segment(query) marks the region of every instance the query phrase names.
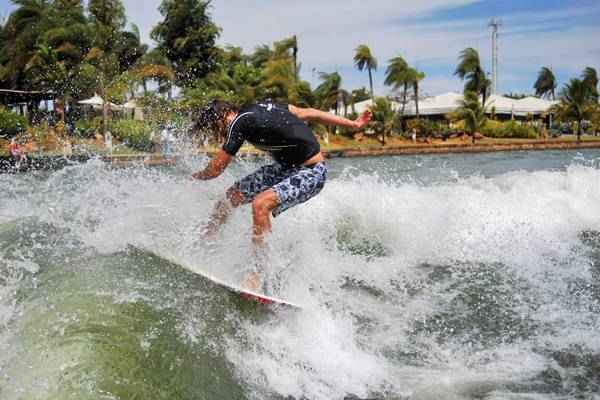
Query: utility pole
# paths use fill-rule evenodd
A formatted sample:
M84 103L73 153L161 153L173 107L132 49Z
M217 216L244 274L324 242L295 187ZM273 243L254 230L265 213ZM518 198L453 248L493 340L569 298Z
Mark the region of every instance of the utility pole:
M501 20L494 18L492 18L488 26L492 31L492 86L491 90L492 94L497 94L498 78L498 32L499 28L503 25Z

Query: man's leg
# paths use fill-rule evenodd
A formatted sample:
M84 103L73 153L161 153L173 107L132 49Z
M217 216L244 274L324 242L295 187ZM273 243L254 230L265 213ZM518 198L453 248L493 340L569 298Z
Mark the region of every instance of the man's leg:
M226 193L226 198L217 202L214 210L208 222L203 231L203 235L206 237L212 237L217 233L221 225L225 223L233 208L236 208L245 202L245 196L238 190L234 187L231 187Z
M267 190L257 195L252 202L253 218L253 241L256 246L262 246L264 237L265 234L271 232L271 220L270 220L272 211L279 205L279 200L277 195L273 189L267 189Z
M255 258L254 262L258 263L256 268L259 270L263 268L260 264L265 262L263 251L264 236L271 231L271 212L279 205L278 196L272 189L267 189L256 196L252 202L253 220L253 241L255 248ZM253 271L247 275L242 285L246 289L254 291L260 290L261 282L261 277L258 271Z
M226 199L222 200L218 202L209 221L204 229L204 236L209 237L217 233L218 229L227 219L232 209L252 201L264 191L280 180L281 167L275 164L264 166L238 181L227 191Z

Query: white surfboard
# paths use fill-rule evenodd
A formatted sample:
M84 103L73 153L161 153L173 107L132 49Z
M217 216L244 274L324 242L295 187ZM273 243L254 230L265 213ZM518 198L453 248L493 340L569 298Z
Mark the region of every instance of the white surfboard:
M280 306L301 309L302 307L298 304L274 297L269 296L254 291L248 290L226 282L210 274L195 268L193 268L185 264L182 260L178 260L174 258L160 254L155 251L139 246L131 246L145 252L149 253L166 260L174 264L180 265L192 272L204 278L212 283L225 289L232 293L237 294L242 298L249 301L254 301L261 304L271 306Z

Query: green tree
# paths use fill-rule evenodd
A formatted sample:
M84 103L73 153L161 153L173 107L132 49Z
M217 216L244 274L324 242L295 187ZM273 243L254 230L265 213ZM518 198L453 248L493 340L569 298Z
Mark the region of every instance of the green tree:
M418 119L420 118L419 111L419 93L420 81L422 81L425 77L425 73L419 71L415 69L414 68L412 73L411 71L412 79L412 84L413 88L415 105L416 113L416 118Z
M274 99L287 101L289 95L290 89L296 81L294 74L294 68L290 58L285 58L278 57L268 60L261 72L263 78L261 86L265 91L266 95Z
M219 54L215 44L220 32L219 28L213 23L208 12L210 1L196 0L163 0L159 9L164 19L153 29L151 36L157 43L159 48L171 62L176 73L177 83L181 86L190 85L194 80L205 77L208 73L216 69Z
M538 74L537 80L534 85L535 95L542 98L550 98L555 101L555 91L557 86L557 82L552 70L546 67L542 67Z
M599 81L597 72L594 68L590 67L586 67L582 75L582 79L584 84L589 88L590 95L594 101L598 102L598 96L599 98L598 89L598 83Z
M416 71L408 65L408 64L400 55L389 60L389 63L385 73L385 77L384 84L391 87L394 91L402 89L401 100L400 98L401 105L399 118L401 122L401 128L404 124L404 115L407 102L408 92L409 87L415 79L414 75Z
M294 79L298 79L298 63L297 59L298 51L298 45L297 38L295 35L293 36L274 43L274 56L278 58L285 58L290 57L290 51L291 53L291 57L293 61L293 71Z
M377 69L377 62L376 58L372 55L371 51L367 45L362 44L358 46L355 50L354 61L355 65L359 71L368 70L371 98L374 99L373 80L372 75L372 71Z
M94 45L106 52L111 52L120 40L120 34L126 24L126 19L125 10L121 0L89 0L88 7L88 11L90 16L90 20L94 28Z
M475 134L482 131L481 130L485 125L487 121L487 118L485 114L485 103L479 103L479 94L474 91L466 91L463 100L461 100L459 109L456 111L456 115L459 119L464 120L465 126L465 131L472 136L473 144L475 141Z
M352 98L352 103L356 103L361 102L370 98L370 95L368 91L365 87L360 87L362 88L352 90L351 92Z
M339 108L339 104L338 104L342 81L341 77L338 72L329 73L321 72L319 76L321 83L315 90L315 95L317 99L317 104L320 109L327 111L333 108L337 115Z
M577 122L577 141L581 141L582 129L582 122L587 119L591 119L594 114L598 110L598 106L597 102L593 100L593 95L590 86L582 80L574 78L569 83L565 84L560 93L560 102L552 108L552 112L556 115L559 120L569 120Z
M173 69L170 62L160 49L155 48L143 55L139 60L135 69L135 75L141 83L144 90L144 94L148 95L148 81L154 81L158 84L159 92L166 93L170 93L175 76Z
M372 124L377 134L381 134L381 140L383 146L386 142L386 134L390 133L392 129L394 117L394 113L392 109L391 102L385 98L379 97L375 99L374 105L372 109L373 116L372 117Z
M455 71L455 74L465 81L464 92L475 92L482 96L482 103L486 103L489 88L491 84L490 80L486 78L486 74L481 65L478 51L472 48L467 48L462 51L459 58L459 63Z
M268 45L264 44L263 45L257 46L254 51L249 57L250 61L254 67L259 68L263 67L266 62L273 57L273 52Z
M13 2L17 8L10 15L3 29L3 46L0 50L0 74L0 80L4 87L15 89L32 89L31 83L26 78L25 67L37 51L39 38L49 27L50 21L48 17L51 8L49 0L14 0Z

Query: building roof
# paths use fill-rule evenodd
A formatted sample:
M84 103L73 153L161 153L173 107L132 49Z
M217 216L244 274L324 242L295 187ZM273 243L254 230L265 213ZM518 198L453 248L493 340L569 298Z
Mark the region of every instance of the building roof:
M37 101L49 100L53 100L57 97L56 93L49 91L50 92L36 91L24 91L18 90L0 89L0 103L8 105L15 104L25 103Z

